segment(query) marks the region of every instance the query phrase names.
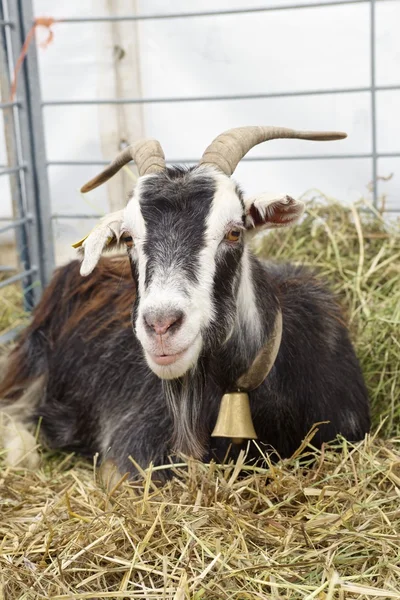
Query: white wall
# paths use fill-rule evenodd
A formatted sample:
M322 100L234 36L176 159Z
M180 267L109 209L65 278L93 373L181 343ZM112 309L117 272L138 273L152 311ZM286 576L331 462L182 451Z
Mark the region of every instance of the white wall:
M369 86L369 3L342 6L200 18L144 21L139 24L142 88L144 97L221 95ZM298 195L313 187L346 202L367 194L367 185L371 178L370 159L294 161L283 160L285 155L360 153L371 151L371 115L369 93L348 94L237 101L146 104L143 109L145 134L160 139L168 159L198 158L215 135L230 127L254 124L270 124L307 129L336 129L348 131L349 137L345 141L325 144L297 141L275 141L253 149L252 156L280 155L283 161L241 163L234 175L248 193L271 189ZM100 65L98 46L102 42L100 25L91 23L77 24L58 24L54 25L54 42L45 50L39 49L42 92L44 100L98 98L99 72L113 69L112 47L107 60ZM106 158L101 156L99 112L96 106L48 107L44 109L48 159L53 160L84 160ZM97 167L50 167L49 174L54 213L107 211L106 189L95 190L85 200L78 192L80 185L96 173ZM377 85L399 85L400 37L398 33L400 5L400 0L376 3ZM377 93L378 151L400 152L400 91ZM257 3L248 0L138 0L138 13L145 14L252 7ZM58 17L99 15L95 0L71 0L67 3L56 3L52 0L35 0L35 14ZM55 224L58 261L74 255L68 244L86 232L92 222L63 221ZM394 174L392 181L381 184L380 192L388 193L387 206L400 208L400 158L379 160L379 176ZM7 210L5 182L0 181L1 213ZM279 0L279 4L299 4L301 0ZM263 6L277 6L278 1L265 0ZM3 151L0 143L0 164Z

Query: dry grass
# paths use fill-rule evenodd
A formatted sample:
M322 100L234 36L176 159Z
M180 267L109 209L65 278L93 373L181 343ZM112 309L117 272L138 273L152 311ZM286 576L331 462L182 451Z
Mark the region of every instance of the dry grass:
M190 462L174 469L179 476L160 490L151 483L149 471L141 483L121 485L108 493L96 482L95 473L86 465L48 457L43 472L31 473L4 470L2 474L2 518L0 526L0 560L4 599L51 598L55 600L115 598L228 599L289 599L400 598L400 440L384 443L372 438L362 443L352 446L343 441L321 452L310 452L309 464L300 465L296 458L264 470L247 470L239 479L240 459L236 466L217 466Z
M400 319L400 251L399 226L389 231L380 219L355 208L348 210L332 203L322 206L312 205L303 224L289 232L280 231L264 239L258 250L280 258L288 257L317 267L331 281L346 306L373 403L375 425L383 414L380 430L354 446L341 439L319 451L313 449L311 435L305 460L300 462L298 456L265 469L243 468L243 456L236 465L203 464L185 460L173 469L178 476L161 489L152 484L149 470L138 483L120 482L109 491L99 483L97 468L71 456L44 454L43 469L35 473L0 468L0 598L5 600L133 598L188 599L322 599L326 600L400 598L400 346L397 333Z
M0 289L0 336L4 335L11 331L15 327L21 327L27 322L28 317L23 308L21 288L20 284L13 284ZM0 275L0 282L1 280L1 273Z

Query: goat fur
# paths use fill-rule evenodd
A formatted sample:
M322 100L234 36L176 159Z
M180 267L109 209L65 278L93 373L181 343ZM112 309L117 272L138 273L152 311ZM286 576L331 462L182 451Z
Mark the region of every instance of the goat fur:
M187 421L196 433L194 454L204 460L225 458L230 440L210 438L217 416L220 400L228 380L235 377L243 360L250 364L252 357L243 355L245 340L232 338L230 347L213 356L203 358L197 370L181 380L166 382L159 379L150 371L144 360L142 350L132 331L132 306L136 292L128 258L120 257L103 257L92 274L83 279L79 273L80 261L74 261L58 269L34 312L32 320L9 355L5 374L0 385L0 410L5 418L14 420L23 443L18 446L8 428L2 439L9 454L9 463L33 467L39 464L32 431L41 417L41 438L49 447L75 451L90 458L98 451L103 459L112 459L121 472L135 472L130 455L143 467L164 462L175 452L191 453L191 448L179 434L179 411L186 411ZM267 303L272 320L278 298L283 314L283 339L276 362L266 381L250 395L252 412L260 444L282 457L290 456L315 422L329 421L320 426L313 442L317 447L340 433L351 440L361 439L370 427L367 393L359 366L339 307L334 297L310 271L293 266L262 263L253 257L253 275L260 285L260 302ZM249 459L258 459L257 451L250 448ZM240 446L231 450L231 456L237 455Z

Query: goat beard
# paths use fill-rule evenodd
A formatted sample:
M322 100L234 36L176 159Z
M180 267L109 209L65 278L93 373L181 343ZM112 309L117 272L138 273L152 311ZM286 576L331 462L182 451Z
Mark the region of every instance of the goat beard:
M162 380L164 394L172 420L173 429L171 438L172 448L174 452L195 458L201 460L204 456L206 449L206 435L205 421L202 409L203 405L203 388L201 375L195 368L181 378L173 380Z

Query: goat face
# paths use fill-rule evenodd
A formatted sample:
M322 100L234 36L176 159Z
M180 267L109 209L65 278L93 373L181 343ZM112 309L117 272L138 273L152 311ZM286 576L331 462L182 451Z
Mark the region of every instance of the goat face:
M249 328L257 330L257 312L254 302L246 244L251 233L259 229L290 225L300 217L303 211L303 204L285 196L264 195L244 201L241 191L232 179L210 166L200 166L190 170L174 168L158 173L141 177L126 208L106 217L85 241L81 274L86 275L94 268L104 246L112 240L127 242L133 275L136 282L137 294L133 312L133 328L142 346L148 365L160 378L171 379L180 377L196 366L200 354L211 351L225 343L231 336L239 311Z

